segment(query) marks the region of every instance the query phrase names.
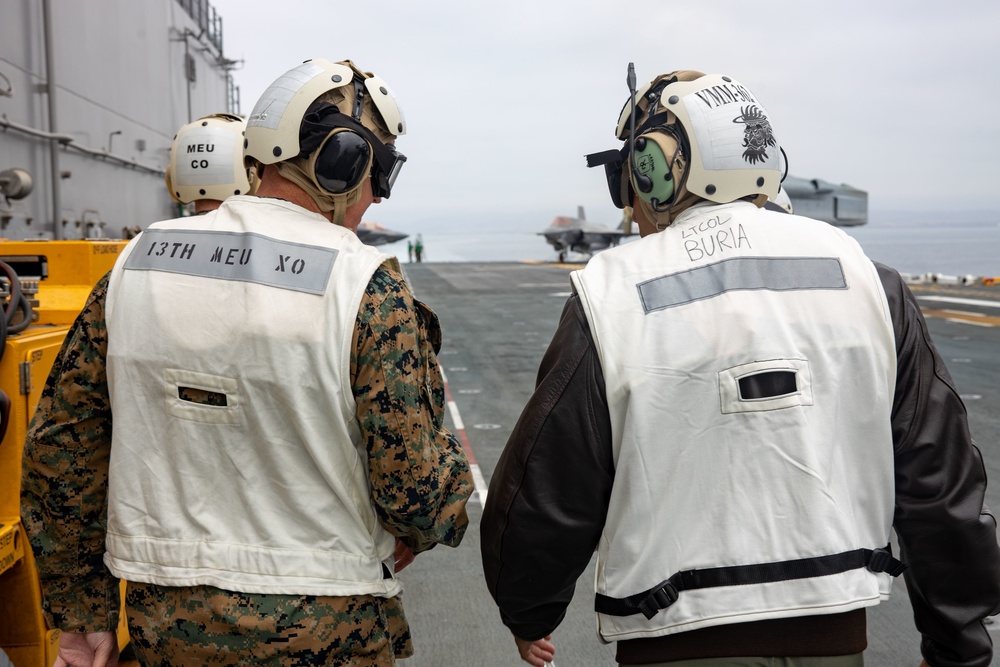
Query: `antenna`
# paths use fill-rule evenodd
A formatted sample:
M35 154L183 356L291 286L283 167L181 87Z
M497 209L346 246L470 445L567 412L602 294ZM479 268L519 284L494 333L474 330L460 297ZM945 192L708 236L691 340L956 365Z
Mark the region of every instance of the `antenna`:
M634 63L630 62L628 66L627 79L627 84L629 88L631 105L630 116L630 161L633 180L641 192L648 193L652 191L653 186L652 179L638 172L638 167L635 156L636 141L635 136L636 84L636 77L634 69Z

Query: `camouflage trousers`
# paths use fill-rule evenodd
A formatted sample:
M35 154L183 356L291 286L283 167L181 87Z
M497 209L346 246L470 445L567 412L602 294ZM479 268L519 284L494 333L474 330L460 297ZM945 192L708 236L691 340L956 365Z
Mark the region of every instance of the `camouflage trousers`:
M411 656L413 652L409 629L399 597L387 599L370 596L335 597L237 593L207 586L170 587L128 582L125 600L129 631L136 657L142 665L152 667L193 667L199 665L322 665L358 667L381 667L395 665L395 660Z

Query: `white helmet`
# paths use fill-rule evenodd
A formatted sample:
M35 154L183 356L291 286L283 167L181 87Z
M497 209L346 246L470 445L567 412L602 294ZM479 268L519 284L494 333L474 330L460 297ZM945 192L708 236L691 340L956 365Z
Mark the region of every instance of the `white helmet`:
M169 193L176 201L185 204L198 200L223 200L235 194L254 194L256 183L251 184L247 171L243 164L243 146L246 121L238 116L227 114L213 114L183 126L175 136L171 147L169 164L166 171L166 182Z
M311 59L287 72L273 83L263 94L250 114L247 129L246 155L264 164L272 164L298 156L300 152L299 138L302 122L310 105L328 91L353 84L356 74L363 79L363 84L379 113L386 129L395 137L406 133L405 120L392 92L381 78L358 71L350 61L335 63L322 59Z
M790 214L793 214L793 206L789 196L783 187L780 187L777 195L772 201L783 210Z
M364 178L371 175L374 196L388 197L397 174L406 158L395 150L392 139L406 133L405 120L396 99L384 80L369 72L362 72L350 60L334 63L321 58L304 62L281 76L264 93L249 116L246 134L246 157L265 165L309 157L306 174L319 196L350 202L351 195L359 190ZM344 100L335 104L325 100L336 99Z
M634 194L639 199L645 214L661 228L669 224L680 211L701 198L722 204L751 196L758 205L777 195L784 163L766 111L751 91L729 77L687 70L660 75L635 93L633 114L632 98L626 101L616 129L616 136L627 143L617 155L609 151L587 157L589 166L604 163L613 200L619 207L631 203ZM630 66L630 87L634 86L634 75ZM636 139L631 140L632 126Z

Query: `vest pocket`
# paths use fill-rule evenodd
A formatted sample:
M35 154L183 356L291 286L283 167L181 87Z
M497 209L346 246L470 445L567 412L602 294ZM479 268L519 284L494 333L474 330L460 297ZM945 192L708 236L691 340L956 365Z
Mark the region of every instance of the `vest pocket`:
M177 418L204 423L235 424L239 422L241 401L238 391L238 384L235 379L178 369L164 369L164 384L167 413Z
M725 414L744 412L766 411L813 404L811 376L808 361L800 359L777 359L743 364L719 371L719 383L721 412Z
M202 405L221 407L226 407L228 403L226 394L189 387L178 387L178 396L181 400Z

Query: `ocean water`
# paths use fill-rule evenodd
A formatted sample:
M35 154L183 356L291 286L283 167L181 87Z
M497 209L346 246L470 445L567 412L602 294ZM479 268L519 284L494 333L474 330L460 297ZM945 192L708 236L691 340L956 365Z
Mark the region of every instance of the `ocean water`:
M843 230L858 241L870 258L889 265L904 273L920 274L933 273L956 276L1000 276L1000 224L967 225L944 225L936 226L924 224L912 226L883 226L867 225Z
M923 222L910 225L903 223L865 225L842 229L856 239L872 259L889 265L904 273L917 274L934 273L956 276L1000 276L1000 223L994 222L971 224L937 224ZM495 230L472 232L437 232L429 230L422 232L425 249L423 260L429 262L550 261L556 260L556 253L539 234L531 232ZM384 251L398 256L401 262L407 262L406 240L381 247Z

